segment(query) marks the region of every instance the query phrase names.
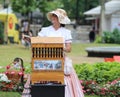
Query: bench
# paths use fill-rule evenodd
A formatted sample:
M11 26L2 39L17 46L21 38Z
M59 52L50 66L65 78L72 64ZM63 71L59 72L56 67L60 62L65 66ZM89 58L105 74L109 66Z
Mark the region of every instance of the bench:
M113 57L115 55L120 55L120 47L89 47L85 49L87 52L88 53L88 57Z

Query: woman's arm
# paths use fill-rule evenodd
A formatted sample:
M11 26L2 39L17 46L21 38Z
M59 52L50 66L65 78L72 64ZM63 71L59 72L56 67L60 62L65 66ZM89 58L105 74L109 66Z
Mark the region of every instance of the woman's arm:
M71 52L71 43L65 43L65 46L64 51L68 53Z

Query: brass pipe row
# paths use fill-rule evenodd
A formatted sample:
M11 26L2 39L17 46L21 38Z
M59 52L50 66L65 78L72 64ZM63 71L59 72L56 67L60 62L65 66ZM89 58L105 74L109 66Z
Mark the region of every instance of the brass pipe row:
M44 47L46 48L40 47L42 48L38 47L33 47L32 50L32 57L35 58L62 58L63 56L63 48L57 48L59 47L55 48L50 47L52 48Z

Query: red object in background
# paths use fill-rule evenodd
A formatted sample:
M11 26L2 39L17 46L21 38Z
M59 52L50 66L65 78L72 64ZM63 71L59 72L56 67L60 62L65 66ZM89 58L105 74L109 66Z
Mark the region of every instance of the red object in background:
M120 56L115 55L114 57L113 55L113 59L117 62L120 62Z
M6 71L5 74L8 75L10 73Z
M24 75L23 72L19 72L18 74L19 76L23 76Z
M15 73L16 72L12 71L11 74L14 75Z
M9 19L9 28L12 29L13 29L13 18L11 16Z
M7 68L5 69L10 69L10 65L9 65L5 67Z
M114 62L115 61L114 58L104 58L104 61L107 62Z

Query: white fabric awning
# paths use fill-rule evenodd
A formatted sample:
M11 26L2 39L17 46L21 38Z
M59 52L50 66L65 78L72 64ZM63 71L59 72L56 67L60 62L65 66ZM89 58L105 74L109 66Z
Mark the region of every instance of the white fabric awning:
M9 14L13 13L12 8L10 7L3 9L0 10L0 14Z
M111 1L110 1L106 3L105 4L105 14L107 15L115 13L120 11L120 0L113 0ZM99 15L100 14L101 6L97 6L99 7L96 7L92 9L85 12L84 11L84 15Z

